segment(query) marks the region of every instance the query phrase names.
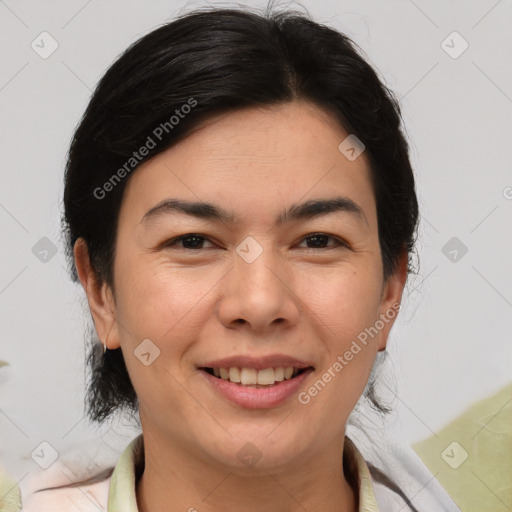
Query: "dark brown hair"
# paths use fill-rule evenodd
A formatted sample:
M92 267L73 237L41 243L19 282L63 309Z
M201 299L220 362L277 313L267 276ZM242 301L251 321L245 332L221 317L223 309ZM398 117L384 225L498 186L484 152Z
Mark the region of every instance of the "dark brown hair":
M209 9L189 13L149 33L130 46L111 66L100 81L76 130L69 150L65 178L63 226L72 278L77 281L72 247L81 236L87 244L92 266L100 282L106 282L114 291L113 274L117 222L125 186L138 165L165 150L187 135L208 116L244 107L270 105L305 99L329 112L345 129L363 142L370 164L377 209L379 237L385 278L394 272L400 256L413 251L418 215L418 206L407 143L401 129L399 104L353 42L340 32L311 20L305 15L290 11L259 14L233 9ZM91 370L87 399L90 420L101 422L117 410L126 408L134 412L138 409L137 397L126 368L121 349L104 351L91 327L91 344L88 360ZM147 144L150 135L159 140L153 149L131 161L134 151ZM376 398L372 380L365 392L373 405L382 412L388 411ZM173 117L179 116L179 122L173 122Z

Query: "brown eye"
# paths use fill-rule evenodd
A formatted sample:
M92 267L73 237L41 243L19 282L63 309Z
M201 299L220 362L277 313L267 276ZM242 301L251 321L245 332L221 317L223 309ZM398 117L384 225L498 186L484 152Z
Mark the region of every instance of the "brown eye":
M308 248L317 249L328 249L342 246L346 246L347 244L338 238L328 234L322 233L314 233L303 238L302 244L305 240L308 245L307 249ZM332 244L328 244L329 239L334 241Z
M193 233L189 233L175 238L166 243L165 242L165 247L174 247L182 249L192 249L190 250L202 249L205 242L210 243L207 238L199 234Z

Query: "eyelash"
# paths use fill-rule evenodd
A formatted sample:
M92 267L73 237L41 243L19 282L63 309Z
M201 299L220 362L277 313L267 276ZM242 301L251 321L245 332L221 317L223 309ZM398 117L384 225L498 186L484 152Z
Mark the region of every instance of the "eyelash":
M311 238L318 237L326 237L334 240L335 244L333 246L314 248L316 247L310 247L304 249L315 250L321 249L326 250L332 249L338 247L348 247L347 243L341 239L333 235L327 233L319 232L315 232L307 235L303 237L300 241L301 242ZM196 233L188 233L171 239L164 243L164 247L168 248L172 248L176 247L176 244L186 239L191 238L198 238L212 242L206 236ZM201 249L193 248L180 247L177 249L182 249L188 251L197 251Z

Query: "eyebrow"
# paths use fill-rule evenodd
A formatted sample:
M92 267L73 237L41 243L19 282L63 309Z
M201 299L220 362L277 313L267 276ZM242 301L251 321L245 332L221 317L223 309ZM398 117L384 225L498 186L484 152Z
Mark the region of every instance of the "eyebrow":
M339 196L327 199L316 199L292 205L280 213L275 220L275 225L279 225L288 222L311 219L336 212L344 212L352 214L369 224L366 216L362 208L352 200L346 197ZM223 208L213 204L200 201L196 202L172 198L168 198L160 202L145 213L141 220L141 224L166 214L183 213L197 218L215 221L219 221L231 224L236 223L236 216L231 212Z

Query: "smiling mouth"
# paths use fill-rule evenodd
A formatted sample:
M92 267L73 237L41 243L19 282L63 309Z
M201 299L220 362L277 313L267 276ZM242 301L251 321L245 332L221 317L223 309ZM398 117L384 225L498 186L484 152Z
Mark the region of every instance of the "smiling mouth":
M267 368L260 370L253 368L247 368L233 367L227 368L223 367L217 368L202 367L201 370L219 379L229 381L242 387L259 388L267 388L273 386L282 382L291 380L305 372L314 369L311 366L306 368L284 367Z

